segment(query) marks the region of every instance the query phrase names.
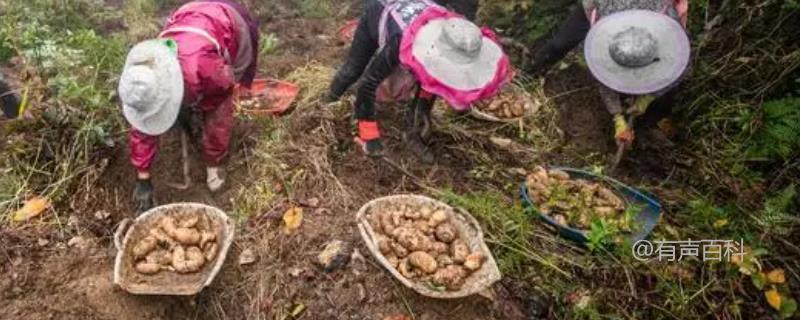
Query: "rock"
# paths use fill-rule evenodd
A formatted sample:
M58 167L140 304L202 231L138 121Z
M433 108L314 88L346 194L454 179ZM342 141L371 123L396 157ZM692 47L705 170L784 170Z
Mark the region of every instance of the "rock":
M49 244L49 240L43 238L39 238L37 244L41 247L47 246L45 245Z
M347 244L340 240L332 240L326 244L323 250L317 255L317 264L326 272L332 272L347 265L350 261L352 252L352 248Z
M489 138L491 142L498 147L503 148L507 148L512 145L512 140L510 139L494 136L493 136Z
M74 247L80 249L84 249L88 248L89 244L89 241L85 238L81 236L75 236L70 239L66 244L70 247Z
M67 226L73 228L77 228L80 224L80 220L78 216L76 215L70 215L68 219L67 220Z
M247 249L243 250L240 255L239 258L239 265L247 265L251 264L255 262L257 258L255 254L251 249L247 248Z
M111 214L110 212L103 210L101 210L94 213L94 217L98 220L105 220L109 218Z
M320 202L321 201L317 198L315 197L304 200L301 204L305 206L315 208L319 206Z

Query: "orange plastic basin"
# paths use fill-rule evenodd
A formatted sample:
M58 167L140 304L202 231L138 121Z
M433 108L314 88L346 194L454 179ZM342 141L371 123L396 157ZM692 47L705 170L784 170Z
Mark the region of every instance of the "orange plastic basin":
M234 90L234 101L239 111L245 114L255 116L276 116L282 114L289 108L296 98L299 92L299 87L292 83L274 79L255 79L250 89L237 85Z
M339 39L344 42L348 43L353 41L354 37L359 21L358 19L354 19L346 22L345 25L340 28L339 33Z

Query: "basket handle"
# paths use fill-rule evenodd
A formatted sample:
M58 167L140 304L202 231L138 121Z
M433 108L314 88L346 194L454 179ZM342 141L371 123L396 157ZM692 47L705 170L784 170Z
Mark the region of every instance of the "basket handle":
M114 243L117 250L121 250L124 236L129 228L132 220L129 218L124 218L119 224L114 233Z

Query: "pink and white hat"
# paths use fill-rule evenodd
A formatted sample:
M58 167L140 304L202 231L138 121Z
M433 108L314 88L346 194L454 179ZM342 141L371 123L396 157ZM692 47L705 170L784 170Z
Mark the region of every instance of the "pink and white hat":
M468 109L473 102L490 97L498 92L501 87L509 78L509 60L497 41L494 33L486 27L482 29L463 17L439 7L434 6L429 8L413 21L405 31L400 48L400 62L414 74L423 89L445 99L450 105L459 110Z

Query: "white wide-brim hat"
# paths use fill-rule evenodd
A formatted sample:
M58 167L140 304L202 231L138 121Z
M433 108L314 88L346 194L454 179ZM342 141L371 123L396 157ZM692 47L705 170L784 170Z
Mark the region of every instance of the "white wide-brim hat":
M609 88L619 92L635 95L650 94L668 87L680 78L688 66L690 57L690 42L685 30L678 21L664 14L646 10L629 10L612 14L602 18L590 29L584 44L585 57L588 67L596 79ZM637 67L631 67L620 64L612 56L611 47L616 37L633 28L644 31L650 40L654 40L654 61L646 65Z
M123 112L126 119L134 128L148 135L159 135L169 130L175 122L178 116L183 98L184 90L183 76L177 54L177 44L171 39L154 39L142 42L133 47L127 57L119 83L118 90L123 106Z
M423 89L441 97L458 109L467 109L472 102L495 94L508 79L509 62L507 57L489 29L481 29L462 17L434 7L425 12L407 29L401 44L400 61L413 72Z

